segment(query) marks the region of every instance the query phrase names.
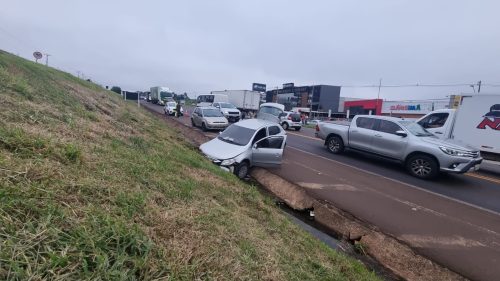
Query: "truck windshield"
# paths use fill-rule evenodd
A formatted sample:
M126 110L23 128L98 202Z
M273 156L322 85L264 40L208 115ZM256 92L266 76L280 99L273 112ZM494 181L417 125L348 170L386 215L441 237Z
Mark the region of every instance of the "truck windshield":
M203 112L203 116L206 117L223 117L223 115L219 110L215 109L204 109Z
M233 104L229 103L220 103L221 108L236 108Z
M277 117L282 113L283 113L283 111L275 107L267 106L262 106L259 111L261 113L265 113L273 115Z
M218 139L225 142L241 146L248 144L255 132L255 130L239 126L235 124L234 124L232 125L231 125L218 136Z
M416 136L423 137L430 136L434 136L434 135L425 129L419 124L415 122L411 121L400 121L399 123L405 127L411 133Z
M169 98L173 98L173 94L168 92L160 92L160 98L163 99Z

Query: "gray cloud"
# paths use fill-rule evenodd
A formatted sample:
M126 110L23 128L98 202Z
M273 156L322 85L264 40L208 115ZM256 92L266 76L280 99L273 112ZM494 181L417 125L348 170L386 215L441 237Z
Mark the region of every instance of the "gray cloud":
M298 85L315 84L351 85L377 84L381 76L385 84L442 83L473 83L481 79L486 83L500 82L498 52L500 48L499 16L500 4L495 1L291 1L146 1L62 1L1 1L0 20L0 48L29 58L35 49L51 53L51 65L72 72L80 71L104 85L121 85L124 89L141 90L154 85L167 85L177 92L207 92L212 90L249 88L252 82L264 82L271 88L290 81ZM382 88L381 97L388 99L410 99L443 97L451 93L471 92L471 87L448 87L444 88ZM376 97L377 88L343 88L342 96ZM483 88L492 92L496 88Z

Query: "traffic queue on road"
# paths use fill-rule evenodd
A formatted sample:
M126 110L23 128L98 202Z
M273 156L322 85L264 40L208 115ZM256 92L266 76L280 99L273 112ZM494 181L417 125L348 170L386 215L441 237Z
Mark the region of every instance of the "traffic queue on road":
M439 110L432 112L418 120L406 120L394 117L370 115L358 115L348 122L315 121L315 136L321 140L328 151L336 155L346 150L353 150L382 158L382 161L391 161L401 163L409 174L417 178L428 180L434 179L441 173L450 173L461 174L478 170L483 160L482 153L494 158L499 156L500 105L499 96L477 96L464 99L463 106L458 110ZM250 111L245 115L222 94L203 95L190 115L191 126L200 128L204 131L217 130L221 132L216 138L200 146L201 151L215 164L228 171L232 172L240 178L245 178L252 166L275 167L281 164L284 149L286 145L286 130L300 131L303 121L300 114L295 112L287 112L282 104L274 103L264 103L259 105L258 111ZM185 111L174 101L164 101L164 110L166 115L181 115ZM482 120L477 124L472 124L469 117L474 114Z

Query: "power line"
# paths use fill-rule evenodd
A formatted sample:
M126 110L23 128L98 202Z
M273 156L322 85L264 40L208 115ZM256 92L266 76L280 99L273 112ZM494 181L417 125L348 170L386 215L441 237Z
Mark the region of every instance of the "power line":
M476 83L468 83L446 84L422 84L418 83L414 84L410 84L390 85L385 85L381 84L375 85L376 84L368 85L340 85L341 87L348 88L390 88L411 87L469 87L472 85L477 86L481 85L481 87L500 87L500 84L486 84L478 82Z

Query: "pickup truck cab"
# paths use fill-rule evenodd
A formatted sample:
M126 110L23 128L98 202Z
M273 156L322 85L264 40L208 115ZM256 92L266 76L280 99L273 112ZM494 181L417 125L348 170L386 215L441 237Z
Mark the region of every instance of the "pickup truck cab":
M473 170L478 170L482 160L478 149L472 147L456 141L439 139L415 122L392 117L367 115L356 115L351 123L338 124L321 122L316 127L316 136L325 140L324 144L330 152L335 154L343 152L346 148L370 153L402 163L411 175L423 179L433 179L441 172L454 173L463 173Z

